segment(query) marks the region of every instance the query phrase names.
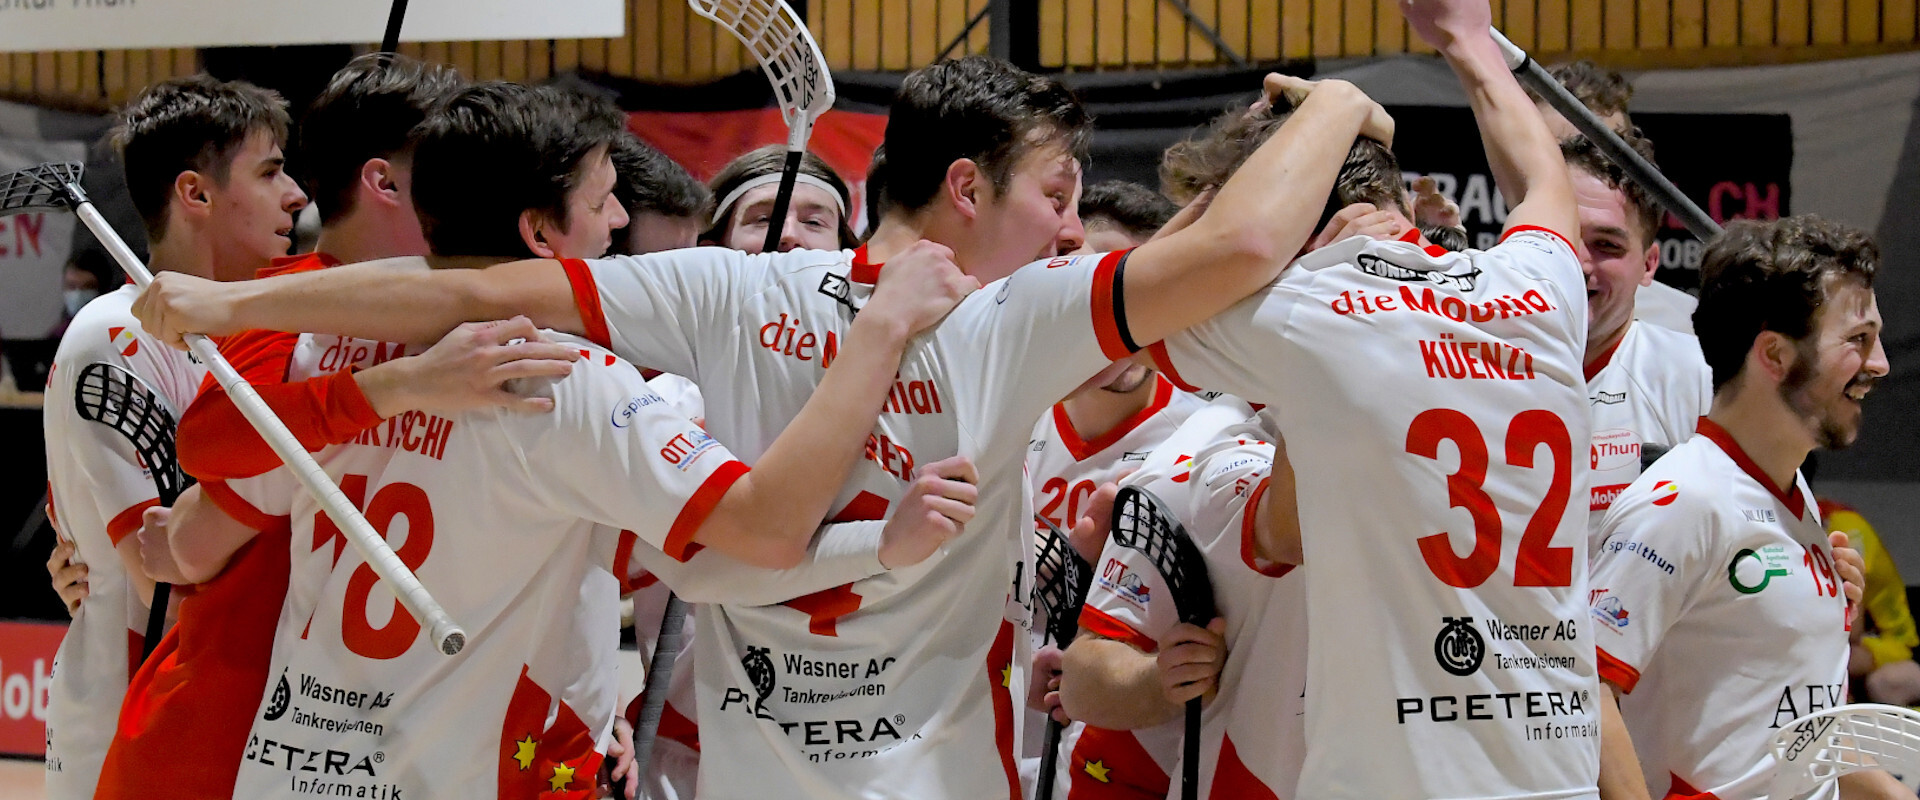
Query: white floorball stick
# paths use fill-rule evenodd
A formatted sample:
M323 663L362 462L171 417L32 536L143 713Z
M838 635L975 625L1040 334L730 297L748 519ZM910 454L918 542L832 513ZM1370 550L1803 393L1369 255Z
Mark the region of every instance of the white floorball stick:
M1869 769L1883 769L1908 779L1920 773L1920 711L1891 705L1865 703L1840 706L1804 716L1783 727L1773 739L1769 747L1777 765L1769 797L1778 800L1797 800L1846 774Z
M688 0L692 10L731 32L755 58L771 82L781 112L789 131L786 160L770 220L763 252L776 252L813 124L831 106L836 98L831 76L823 54L801 18L782 0Z
M411 571L349 501L295 437L223 357L209 338L191 333L185 338L193 354L207 367L247 419L327 513L414 618L425 623L439 650L450 656L464 648L466 634L433 599ZM149 271L89 201L79 184L84 167L78 162L45 164L0 175L0 216L44 209L72 210L142 290L153 280Z

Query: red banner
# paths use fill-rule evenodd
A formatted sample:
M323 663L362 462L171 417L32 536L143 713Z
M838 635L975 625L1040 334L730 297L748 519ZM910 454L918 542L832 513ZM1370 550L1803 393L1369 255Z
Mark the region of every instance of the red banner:
M0 621L0 754L39 757L45 754L45 728L55 654L67 629L65 625L51 623Z
M629 129L689 170L698 180L707 181L733 158L760 146L786 143L787 129L777 109L702 112L629 112ZM865 176L873 151L882 143L887 119L882 115L830 110L816 122L808 149L826 161L848 184L852 193L854 231L864 230Z

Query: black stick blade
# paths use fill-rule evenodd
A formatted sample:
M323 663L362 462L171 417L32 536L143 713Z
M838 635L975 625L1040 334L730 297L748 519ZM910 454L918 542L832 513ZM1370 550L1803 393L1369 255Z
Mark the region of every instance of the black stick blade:
M1166 503L1148 491L1137 487L1129 486L1121 489L1116 497L1111 542L1144 554L1167 583L1181 622L1205 626L1215 615L1214 595L1203 556Z
M52 162L7 173L0 175L0 214L16 214L30 211L66 209L78 204L69 187L78 185L85 168L80 162Z
M161 504L169 507L193 482L179 467L175 446L175 420L151 389L136 375L114 364L99 362L85 366L76 380L74 395L75 408L80 418L111 427L132 444L152 475Z

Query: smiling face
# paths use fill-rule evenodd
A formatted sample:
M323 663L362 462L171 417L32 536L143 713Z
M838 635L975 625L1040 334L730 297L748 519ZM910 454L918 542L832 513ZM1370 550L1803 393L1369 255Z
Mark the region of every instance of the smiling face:
M263 128L254 130L234 153L226 171L226 181L206 179L208 235L213 247L215 277L221 280L242 280L251 278L273 258L286 255L291 247L295 214L307 204L306 196L284 169L285 159L273 133Z
M1856 280L1829 277L1826 295L1810 333L1796 344L1796 360L1779 385L1780 396L1804 424L1819 448L1836 449L1850 446L1858 436L1862 415L1862 401L1878 379L1888 374L1889 365L1880 340L1881 319L1873 292Z
M1041 145L1026 148L1016 162L1003 191L996 191L988 181L975 197L975 214L971 232L973 257L967 260L967 272L985 283L1004 277L1027 263L1051 254L1066 230L1078 227L1075 199L1081 182L1080 164L1057 137Z
M1658 251L1639 224L1625 194L1584 170L1574 168L1570 173L1577 204L1583 248L1582 267L1586 277L1589 308L1587 356L1592 359L1619 340L1633 317L1635 293L1639 287L1650 284L1658 264Z
M537 256L559 258L598 258L604 255L611 245L613 233L629 223L627 212L613 194L617 174L604 146L590 153L582 162L582 175L566 196L568 220L564 230L558 224L542 220L537 223L538 240L529 244ZM550 252L539 251L542 242Z
M778 251L785 252L797 249L816 250L837 250L841 248L840 232L842 220L836 197L813 185L796 183L782 228ZM752 254L763 252L768 228L778 192L778 184L769 184L749 190L734 204L729 229L722 246Z

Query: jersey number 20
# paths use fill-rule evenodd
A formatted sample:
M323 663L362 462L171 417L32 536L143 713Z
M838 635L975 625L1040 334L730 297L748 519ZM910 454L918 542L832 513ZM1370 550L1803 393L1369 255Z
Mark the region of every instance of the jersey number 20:
M1474 523L1475 548L1464 557L1457 555L1446 532L1421 537L1417 544L1432 573L1449 586L1468 589L1482 585L1497 570L1502 549L1503 521L1495 502L1484 490L1489 464L1488 444L1479 427L1466 415L1453 409L1430 409L1415 417L1407 433L1406 452L1437 461L1440 441L1452 441L1459 452L1459 469L1446 477L1450 507L1467 509ZM1505 461L1508 466L1531 469L1536 467L1536 449L1546 445L1552 461L1551 483L1523 532L1513 571L1514 585L1528 587L1562 587L1571 585L1572 548L1550 546L1568 504L1571 485L1571 440L1563 420L1549 411L1535 409L1518 413L1509 424L1505 445Z

